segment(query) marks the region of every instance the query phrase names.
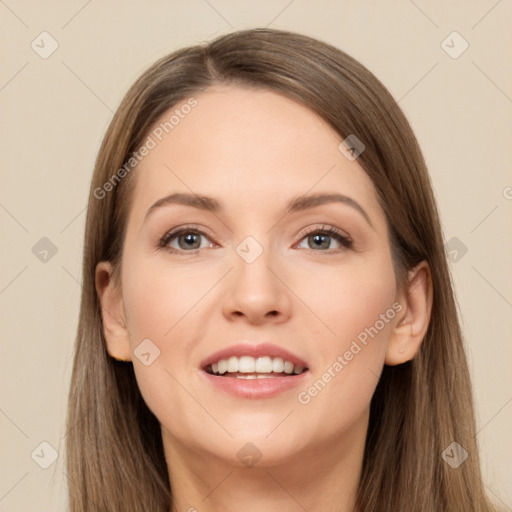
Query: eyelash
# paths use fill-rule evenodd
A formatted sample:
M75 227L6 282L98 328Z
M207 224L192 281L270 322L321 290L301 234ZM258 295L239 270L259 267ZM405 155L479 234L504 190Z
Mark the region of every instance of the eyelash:
M310 249L307 250L320 253L324 252L330 254L339 253L352 248L353 244L353 240L347 235L336 227L332 226L325 227L323 225L322 228L312 227L314 228L308 228L301 238L300 241L312 234L319 234L326 235L337 240L343 247L343 249L331 250L330 249L317 251ZM202 249L199 249L188 251L172 249L168 247L170 241L182 234L197 234L207 238L210 236L206 232L193 226L183 226L183 227L167 232L160 240L158 244L159 248L165 249L171 253L176 254L195 254Z

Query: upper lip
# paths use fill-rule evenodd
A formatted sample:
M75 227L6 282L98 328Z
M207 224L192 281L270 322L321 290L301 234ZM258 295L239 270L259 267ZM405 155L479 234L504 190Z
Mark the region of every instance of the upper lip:
M307 363L302 359L286 349L270 343L252 344L248 342L242 342L217 351L209 356L201 362L201 368L205 368L212 364L217 362L222 359L227 359L232 356L242 357L243 356L249 356L256 358L266 356L273 358L279 357L286 361L293 363L295 367L308 368Z

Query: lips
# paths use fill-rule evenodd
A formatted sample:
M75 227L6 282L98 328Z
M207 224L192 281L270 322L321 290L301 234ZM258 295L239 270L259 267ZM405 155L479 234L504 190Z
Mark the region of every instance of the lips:
M211 369L212 365L223 360L228 360L232 357L241 358L246 355L255 359L269 357L272 359L280 358L284 361L292 363L295 368L300 368L307 369L308 365L306 361L289 351L276 345L268 343L263 343L256 345L245 342L243 342L218 351L212 354L199 364L203 370Z
M285 393L303 384L308 377L310 372L306 361L289 351L276 345L265 343L255 345L248 342L243 342L214 353L201 362L201 375L207 385L231 396L246 399L268 399Z

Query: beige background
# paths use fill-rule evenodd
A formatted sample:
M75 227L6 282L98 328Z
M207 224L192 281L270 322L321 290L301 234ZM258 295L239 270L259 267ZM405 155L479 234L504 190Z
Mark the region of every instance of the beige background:
M0 511L65 511L66 505L64 466L64 417L80 295L81 258L86 199L94 161L101 138L123 94L143 69L170 50L240 28L268 26L302 32L332 43L359 59L384 82L412 123L429 165L441 212L445 240L456 237L468 250L451 265L459 298L474 384L485 485L492 496L512 506L512 371L512 256L512 184L510 143L512 135L511 1L463 1L400 0L383 2L279 0L274 1L196 0L187 2L85 1L48 2L0 0L0 33L2 52L0 75L1 140L2 146L0 209L2 248L0 272L0 299L2 318L0 373L0 435L1 450ZM45 236L58 248L43 262L35 244ZM31 48L32 40L40 53L51 49L51 39L38 35L45 30L58 42L58 49L45 60ZM56 461L46 470L37 465L51 461L51 450L40 442L47 442L59 452ZM464 41L453 35L441 44L455 30L470 46L457 59L449 56L462 50Z

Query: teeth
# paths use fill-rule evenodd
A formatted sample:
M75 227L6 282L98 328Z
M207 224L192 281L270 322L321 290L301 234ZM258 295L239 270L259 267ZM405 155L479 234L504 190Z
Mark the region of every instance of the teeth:
M222 374L226 373L226 372L228 368L228 364L227 360L220 360L218 363L218 373L222 375Z
M254 374L240 375L240 374L236 376L236 378L243 379L261 379L272 378L272 376L268 374L258 374L252 373Z
M238 359L235 355L229 359L235 359L239 361L238 368L237 372L238 371L242 373L254 373L255 371L255 359L251 357L247 356L243 356Z
M237 357L233 355L227 359L222 359L215 363L211 363L211 373L222 375L226 373L237 373L237 378L253 379L256 378L267 378L272 377L271 373L285 373L289 375L293 374L297 375L303 372L305 368L298 366L296 368L292 362L286 361L279 357L273 358L266 356L255 358L248 356Z
M255 371L258 373L269 373L273 371L273 367L272 360L270 357L266 356L265 357L261 357L256 360L255 365Z
M239 361L237 357L233 356L228 359L227 364L227 372L231 373L235 373L239 371Z
M272 364L273 368L272 367L273 372L280 373L282 373L284 370L284 361L283 359L278 357L279 358L275 358L272 360Z

